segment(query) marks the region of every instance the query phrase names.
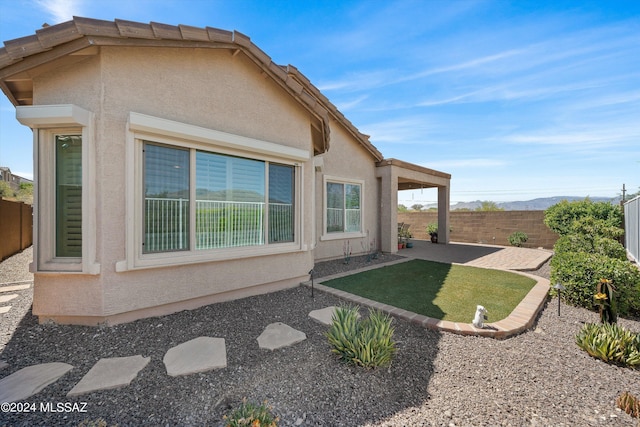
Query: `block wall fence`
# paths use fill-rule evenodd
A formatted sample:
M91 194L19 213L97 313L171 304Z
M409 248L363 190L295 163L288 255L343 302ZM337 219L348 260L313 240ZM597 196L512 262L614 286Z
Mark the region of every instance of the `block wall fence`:
M514 231L521 231L527 234L528 240L522 247L552 249L559 236L553 232L543 223L544 211L489 211L485 212L477 211L450 211L450 238L451 242L494 244L505 246L510 246L508 238ZM428 211L426 212L410 212L398 213L398 221L410 224L410 231L414 238L428 240L429 236L426 232L426 228L429 223L437 222L437 211Z

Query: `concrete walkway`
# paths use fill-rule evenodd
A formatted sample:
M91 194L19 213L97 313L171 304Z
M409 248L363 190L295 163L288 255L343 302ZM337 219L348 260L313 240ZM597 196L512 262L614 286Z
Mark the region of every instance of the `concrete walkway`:
M399 254L408 258L389 263L375 265L357 271L353 271L322 278L315 286L319 289L356 304L378 309L392 315L427 328L466 335L475 335L503 339L520 333L532 327L538 314L543 307L549 290L549 280L524 272L536 270L552 257L552 252L548 250L455 243L445 244L433 244L427 241L414 241L414 248L401 250ZM483 329L476 328L470 323L453 322L430 318L425 316L322 285L322 282L367 270L384 267L392 264L406 262L413 259L419 259L512 271L533 278L537 283L507 318L493 323L487 323ZM472 320L473 313L469 314ZM304 284L309 286L310 282Z

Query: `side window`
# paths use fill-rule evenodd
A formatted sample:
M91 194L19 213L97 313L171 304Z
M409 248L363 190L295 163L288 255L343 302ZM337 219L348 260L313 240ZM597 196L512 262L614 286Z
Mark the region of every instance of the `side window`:
M326 182L326 233L348 233L361 231L362 217L361 202L362 184L331 182Z
M55 135L55 258L82 257L82 135Z

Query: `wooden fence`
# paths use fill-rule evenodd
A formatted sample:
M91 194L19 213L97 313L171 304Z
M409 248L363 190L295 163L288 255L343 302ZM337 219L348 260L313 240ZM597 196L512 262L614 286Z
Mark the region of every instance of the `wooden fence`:
M16 202L0 199L0 260L3 260L31 246L33 242L33 210L32 206L21 202Z

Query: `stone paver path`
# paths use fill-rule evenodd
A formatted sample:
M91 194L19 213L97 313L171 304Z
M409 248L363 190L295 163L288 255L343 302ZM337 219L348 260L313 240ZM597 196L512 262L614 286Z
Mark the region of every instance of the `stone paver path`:
M174 347L168 350L163 359L168 375L175 376L186 375L216 369L227 367L226 347L224 338L199 337Z
M262 333L257 339L260 348L272 350L293 345L306 339L306 334L280 322L276 322L268 325Z
M16 294L10 294L6 295L0 295L0 303L4 303L12 300L18 297L18 295Z
M0 402L13 402L25 399L37 393L50 384L56 381L74 367L66 363L56 362L42 364L36 365L23 368L8 376L0 380Z
M149 362L151 358L138 355L137 356L106 358L100 359L78 383L69 392L66 396L75 396L88 393L99 390L119 388L130 384L132 380L136 378L138 374Z

